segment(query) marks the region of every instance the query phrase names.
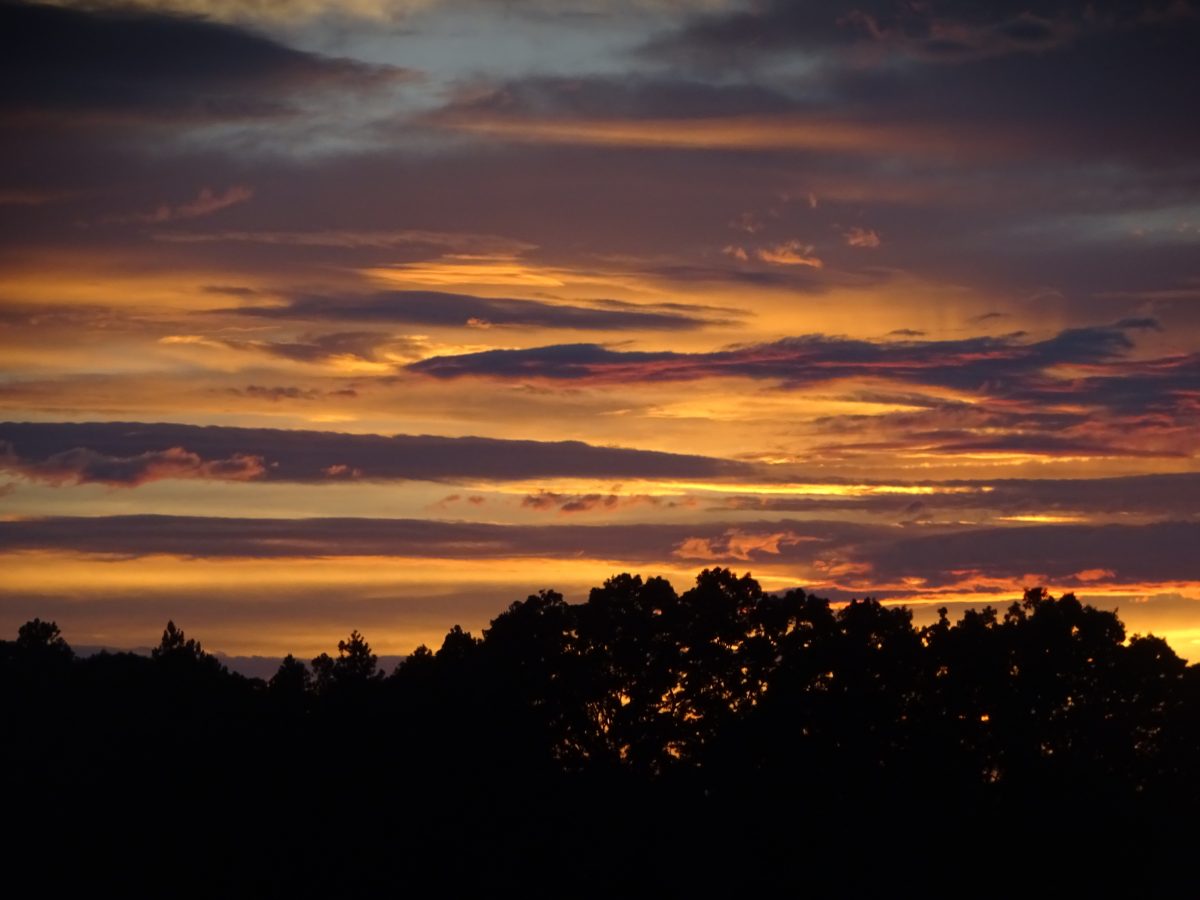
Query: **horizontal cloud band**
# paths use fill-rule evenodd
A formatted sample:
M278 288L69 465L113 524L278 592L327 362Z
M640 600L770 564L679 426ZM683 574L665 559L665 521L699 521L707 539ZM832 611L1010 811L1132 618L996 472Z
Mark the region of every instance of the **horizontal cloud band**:
M820 573L849 572L843 583L887 596L886 586L917 578L927 589L1008 579L1010 590L1033 574L1066 585L1088 582L1088 573L1102 572L1111 583L1200 582L1200 563L1193 549L1200 544L1200 522L1167 522L1144 525L1037 525L997 528L901 528L835 522L786 520L769 522L689 524L515 526L408 519L325 518L315 519L266 519L154 516L62 517L0 522L0 544L11 551L30 550L129 555L165 554L201 558L308 558L361 556L467 559L544 558L608 560L620 565L707 564L794 566L797 578L820 579Z
M701 456L596 446L576 441L548 442L467 437L350 434L331 432L162 424L98 423L0 423L0 468L49 483L101 483L132 486L160 478L181 477L308 482L353 479L451 480L462 478L517 480L541 477L660 478L702 478L743 475L754 470L749 464Z
M869 376L972 390L993 389L1062 364L1100 364L1120 359L1134 347L1128 331L1158 327L1154 319L1129 319L1110 325L1069 329L1039 342L1022 342L1023 334L938 341L911 340L879 342L822 335L805 335L772 342L699 353L615 350L596 344L566 344L516 350L494 350L430 358L408 365L408 370L439 378L479 377L607 382L691 381L719 376L777 380L795 385L825 382L840 378Z

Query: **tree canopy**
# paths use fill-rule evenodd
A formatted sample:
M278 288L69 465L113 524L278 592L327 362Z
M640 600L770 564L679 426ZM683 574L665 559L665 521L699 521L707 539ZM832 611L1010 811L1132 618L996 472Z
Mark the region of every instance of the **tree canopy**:
M833 837L873 821L894 829L941 828L950 821L993 835L1045 817L1078 834L1136 826L1164 847L1172 809L1200 800L1200 675L1156 636L1127 636L1118 615L1036 587L1002 610L985 607L916 627L910 610L865 599L836 606L799 589L771 595L748 575L708 568L680 595L662 578L617 574L576 604L547 589L510 605L477 637L455 625L436 651L420 646L389 674L357 629L307 666L289 654L268 683L230 673L171 620L149 658L115 653L75 659L55 623L32 620L0 648L0 712L21 737L3 746L3 771L37 773L75 800L115 801L114 787L148 798L181 776L217 809L278 808L306 818L311 796L324 846L267 843L288 868L264 877L293 889L338 883L320 860L377 853L400 841L412 859L451 861L461 851L482 861L476 888L522 883L530 865L559 879L580 867L609 892L622 889L623 860L702 891L719 882L777 888L788 885L788 858L800 852L821 872L845 850ZM757 869L739 871L727 848L745 844L761 859ZM240 835L250 825L228 815L212 826ZM422 814L408 819L380 811L415 805ZM664 863L673 856L699 868L678 871ZM364 786L376 800L361 807Z

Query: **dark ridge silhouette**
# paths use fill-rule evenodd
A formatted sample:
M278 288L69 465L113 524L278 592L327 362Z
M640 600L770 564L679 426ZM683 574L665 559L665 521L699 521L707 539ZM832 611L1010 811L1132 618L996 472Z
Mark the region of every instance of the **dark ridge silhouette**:
M1200 783L1200 668L1186 665L1159 637L1127 636L1117 615L1033 588L1004 612L989 608L915 628L909 611L862 599L838 608L801 590L766 595L751 576L710 568L682 595L663 579L618 574L577 605L548 590L511 605L478 638L455 625L436 652L422 645L387 675L357 630L308 664L288 655L269 682L232 673L171 621L150 657L118 652L77 658L53 624L34 619L0 647L1 771L14 832L6 851L28 869L50 865L58 887L120 885L127 894L238 896L360 896L431 886L439 895L670 896L912 889L959 896L1030 887L1159 896L1187 875Z

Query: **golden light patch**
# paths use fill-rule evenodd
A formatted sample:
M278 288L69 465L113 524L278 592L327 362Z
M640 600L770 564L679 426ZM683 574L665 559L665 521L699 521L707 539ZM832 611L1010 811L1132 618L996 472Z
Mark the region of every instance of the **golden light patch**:
M999 143L960 131L897 125L867 124L829 119L816 119L791 116L745 116L655 119L587 119L557 120L460 114L441 116L430 123L447 129L505 140L671 149L720 150L798 150L831 151L872 156L918 154L938 156L970 150L989 153L1002 152Z
M257 634L238 621L212 623L203 632L194 632L208 648L243 654L277 655L326 651L340 636L330 623L341 619L334 597L355 595L381 607L375 618L386 624L368 634L375 652L405 654L422 642L437 646L455 620L477 632L507 604L482 612L464 612L458 605L470 592L485 589L509 594L512 602L545 587L560 590L579 602L593 586L620 572L635 571L666 577L682 592L693 584L697 568L671 562L633 568L619 561L591 558L567 559L529 557L472 560L429 557L291 557L275 559L221 558L217 559L154 555L134 558L24 550L0 555L5 574L4 593L54 594L79 606L83 617L90 603L102 597L118 597L147 606L144 615L126 614L121 621L110 621L107 642L120 647L146 643L146 630L134 631L127 623L135 619L165 620L183 598L245 597L274 609L261 612L267 626ZM322 592L331 599L325 614L306 613L307 621L297 621L287 612L298 596ZM429 613L406 612L405 597L445 597L446 609ZM790 586L792 580L769 577L761 581L769 590Z
M1023 514L1019 515L998 516L995 521L1019 523L1052 524L1066 524L1083 522L1087 521L1087 517L1081 515L1059 514Z

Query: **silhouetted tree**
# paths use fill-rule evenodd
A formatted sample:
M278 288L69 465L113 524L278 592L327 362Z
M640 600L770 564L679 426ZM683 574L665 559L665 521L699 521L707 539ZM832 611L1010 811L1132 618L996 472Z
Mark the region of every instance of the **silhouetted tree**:
M288 654L282 661L278 669L268 684L271 694L279 698L286 703L293 704L301 701L311 688L312 677L308 669L302 661L296 659L292 654Z
M327 693L333 689L336 680L335 675L335 660L324 652L311 660L312 674L312 682L315 690L319 693Z
M759 688L747 678L748 670L742 663L742 648L751 611L762 596L760 585L747 574L739 578L729 569L706 569L697 576L696 585L681 596L663 625L674 642L673 651L678 661L677 683L664 699L679 729L679 738L668 748L670 753L684 759L699 760L707 743L719 732L725 722L753 703Z
M378 670L378 659L364 638L357 630L353 630L348 639L340 640L337 646L338 655L335 659L324 653L312 660L314 687L317 693L327 695L334 691L342 692L382 681L383 673Z
M366 681L376 676L378 660L367 642L358 631L353 630L348 640L339 641L338 646L339 657L335 667L348 679Z
M189 679L213 678L224 673L224 668L216 657L204 651L199 641L187 638L183 629L177 627L173 620L169 620L165 628L159 645L151 650L151 657L158 665L178 678Z
M512 604L494 620L484 634L482 650L500 696L510 705L509 712L522 727L541 730L544 735L543 747L556 758L570 763L590 757L592 728L580 696L580 656L572 609L557 591L543 590L524 601Z
M289 654L268 683L231 674L171 621L150 658L124 652L74 659L55 623L32 620L0 648L0 784L14 810L47 810L44 828L72 828L58 813L67 803L93 808L157 803L164 785L204 801L132 823L119 839L161 853L211 850L211 893L237 883L258 896L338 892L348 862L364 873L366 888L382 890L393 871L373 861L398 857L442 871L471 855L459 885L480 891L519 885L528 892L632 893L795 892L799 872L811 888L853 889L899 872L910 844L845 838L864 833L937 834L938 856L917 868L924 887L977 873L976 835L994 845L1037 826L1055 839L1025 842L1000 868L1069 863L1072 889L1087 879L1079 849L1120 828L1129 871L1150 880L1188 847L1167 851L1183 811L1200 802L1200 667L1187 665L1158 637L1126 636L1118 616L1036 587L1002 613L988 606L914 627L910 610L865 599L835 605L799 590L769 595L752 577L713 567L681 596L664 579L615 574L578 605L547 589L511 605L478 638L455 625L435 652L422 645L385 680L370 646L357 630L307 666ZM260 825L263 808L307 825L306 839ZM107 839L91 823L63 842L69 848ZM377 799L374 809L355 805L365 784ZM1120 880L1121 867L1106 867L1105 882ZM395 815L406 804L420 815Z
M442 645L436 653L435 658L445 665L462 665L473 659L478 649L480 642L472 636L470 632L466 632L458 625L454 625L446 635Z
M173 620L169 620L165 628L159 645L151 650L151 656L155 659L184 658L199 660L205 655L199 642L193 639L187 639L184 631L176 626Z
M55 622L44 622L37 617L19 627L16 645L27 652L48 653L68 657L73 656L73 651L62 636L59 628Z
M591 590L588 601L577 611L577 625L586 681L581 702L587 702L597 741L608 757L646 771L659 771L673 759L666 750L679 740L678 729L668 697L679 685L680 650L665 624L675 620L678 598L670 584L660 577L643 582L642 577L623 574L608 579L603 586Z

